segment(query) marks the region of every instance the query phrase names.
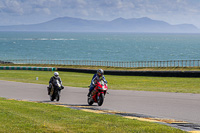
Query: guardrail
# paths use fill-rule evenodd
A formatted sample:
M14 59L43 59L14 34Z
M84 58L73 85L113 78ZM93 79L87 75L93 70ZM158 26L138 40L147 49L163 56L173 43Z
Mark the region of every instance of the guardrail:
M49 67L26 67L12 66L0 66L0 70L29 70L42 71L55 71L56 69L57 68Z
M105 70L105 74L108 75L113 75L130 76L148 76L165 77L200 77L200 71L135 71L119 70L121 71L115 70ZM92 69L93 70L89 69L84 69L68 68L57 68L57 71L75 72L87 73L91 73L92 74L96 73L96 70Z
M116 67L123 67L128 68L149 67L200 67L200 60L178 60L160 61L131 61L127 62L115 61L100 61L82 60L44 60L26 59L16 59L14 60L6 60L0 61L0 64L38 64L42 64L61 65L72 65L91 66L97 66Z

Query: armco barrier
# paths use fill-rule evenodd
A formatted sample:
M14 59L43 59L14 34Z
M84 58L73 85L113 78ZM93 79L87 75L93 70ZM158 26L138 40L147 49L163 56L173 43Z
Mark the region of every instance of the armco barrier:
M0 70L30 70L43 71L55 71L56 69L57 68L49 67L26 67L12 66L0 66Z
M200 71L117 71L109 70L105 70L105 74L109 75L113 75L130 76L149 76L166 77L200 77ZM63 71L74 72L91 73L93 74L96 73L96 70L82 69L65 68L57 68L57 71Z
M164 77L200 77L200 71L105 71L106 74L111 75L122 75L126 76L124 75L129 76L149 76Z
M109 75L113 75L130 76L149 76L166 77L200 77L200 71L121 71L105 70L105 74ZM26 67L8 66L0 66L0 70L28 70L45 71L63 71L74 72L91 73L93 74L96 73L96 70L84 69L65 68L61 68L47 67Z
M96 73L97 71L98 70L86 69L81 69L67 68L57 68L57 71L63 71L72 72L76 72L89 73Z

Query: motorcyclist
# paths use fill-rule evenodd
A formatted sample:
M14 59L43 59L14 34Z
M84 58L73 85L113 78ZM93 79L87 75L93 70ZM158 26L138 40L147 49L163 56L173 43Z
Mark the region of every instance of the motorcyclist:
M104 71L102 69L98 69L96 75L95 73L91 81L89 92L87 96L89 97L91 93L94 89L95 88L95 84L96 84L98 80L98 82L102 79L106 84L107 82L104 76Z
M51 89L56 82L58 82L56 80L57 78L61 86L61 89L64 89L64 85L63 87L61 79L59 76L59 73L58 72L54 72L54 76L51 77L49 83L49 87L47 87L48 89L48 95L50 95L50 93Z

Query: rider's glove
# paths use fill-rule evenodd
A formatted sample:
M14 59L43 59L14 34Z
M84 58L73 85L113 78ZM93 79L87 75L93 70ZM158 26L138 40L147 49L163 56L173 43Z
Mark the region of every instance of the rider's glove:
M95 86L95 84L96 83L92 82L92 85Z

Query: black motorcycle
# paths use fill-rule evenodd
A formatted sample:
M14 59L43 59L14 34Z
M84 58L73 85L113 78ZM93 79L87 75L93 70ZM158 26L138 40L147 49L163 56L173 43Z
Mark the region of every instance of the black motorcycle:
M50 95L50 100L53 101L56 99L56 101L59 101L60 99L60 94L62 89L64 89L64 87L59 83L58 78L55 83L51 84L50 92L49 97Z

